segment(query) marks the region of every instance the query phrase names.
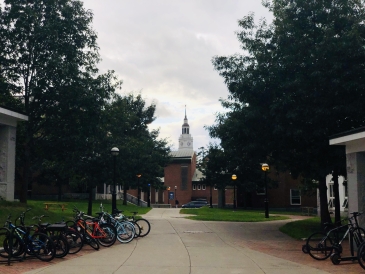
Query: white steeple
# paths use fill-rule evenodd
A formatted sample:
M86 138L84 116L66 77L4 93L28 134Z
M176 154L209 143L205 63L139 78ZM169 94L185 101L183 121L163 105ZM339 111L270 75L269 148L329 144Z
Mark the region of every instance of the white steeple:
M184 122L182 126L182 133L179 138L179 150L186 149L193 150L193 137L191 137L190 130L190 126L189 126L187 117L186 112L186 104L185 107L185 113Z

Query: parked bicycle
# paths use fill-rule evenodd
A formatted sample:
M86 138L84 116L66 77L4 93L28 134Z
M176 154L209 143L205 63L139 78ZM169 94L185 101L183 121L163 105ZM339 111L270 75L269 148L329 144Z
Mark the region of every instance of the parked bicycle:
M108 213L104 211L102 204L101 204L100 208L100 212L97 213L99 217L100 223L109 223L113 225L116 229L117 233L117 238L119 242L124 243L128 243L134 239L136 231L135 226L132 222L130 222L124 218L120 215L115 216Z
M133 222L137 223L140 228L140 232L139 236L142 237L144 237L148 235L151 229L151 226L148 220L145 219L140 217L137 217L137 213L139 212L131 212L134 214L131 216L127 216L127 219Z
M84 219L84 212L80 211L74 206L74 210L77 214L75 218L75 225L76 229L80 232L86 242L95 249L99 249L99 245L103 246L108 247L114 244L117 238L117 233L116 229L113 225L106 223L99 224L99 218L94 218L87 220Z
M354 249L355 251L354 243L358 248L364 240L365 230L358 226L358 222L357 217L363 213L357 212L351 212L352 217L342 220L343 221L349 221L346 225L339 226L328 231L327 233L323 232L317 232L308 237L306 244L306 250L313 259L320 260L325 260L331 256L331 260L333 264L338 264L342 261L349 260L356 260L358 256L354 256ZM347 238L348 235L349 237L351 257L340 257L343 250L342 246L343 240Z
M31 234L31 230L34 226L17 226L15 220L15 225L10 221L11 215L9 215L5 223L4 227L8 228L9 232L5 237L3 244L3 248L1 252L0 251L0 256L4 258L14 257L18 257L22 255L22 259L26 259L26 255L34 256L43 261L51 261L55 257L56 253L54 244L52 239L43 233L35 233ZM24 224L25 213L32 209L28 209L20 215L16 220L20 219L22 224Z

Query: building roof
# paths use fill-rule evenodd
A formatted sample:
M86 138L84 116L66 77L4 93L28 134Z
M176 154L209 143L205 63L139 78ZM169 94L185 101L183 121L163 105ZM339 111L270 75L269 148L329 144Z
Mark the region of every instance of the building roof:
M12 126L16 126L17 121L28 121L28 116L10 109L0 106L0 124L3 124Z
M193 176L192 181L200 181L200 179L205 177L201 171L196 168L194 173Z
M174 158L187 158L191 159L192 158L194 154L194 150L190 149L180 149L182 150L175 151L171 151L170 155Z
M346 143L350 142L363 140L365 137L365 127L361 127L359 128L353 129L349 131L344 132L331 136L330 137L330 145L346 145Z

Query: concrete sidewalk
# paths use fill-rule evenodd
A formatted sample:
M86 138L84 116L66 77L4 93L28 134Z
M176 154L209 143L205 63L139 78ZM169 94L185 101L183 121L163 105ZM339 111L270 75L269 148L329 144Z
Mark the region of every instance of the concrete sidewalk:
M154 208L144 216L151 224L151 232L147 237L135 239L129 244L119 244L118 242L109 248L103 248L99 251L93 251L78 257L65 260L55 259L53 263L41 268L22 273L32 274L63 273L71 274L75 273L127 273L131 274L150 273L204 274L247 273L252 274L265 273L282 274L291 273L295 274L308 273L364 273L363 269L357 263L333 265L330 260L322 261L316 261L300 251L302 242L293 240L282 233L277 229L287 221L274 221L259 223L218 222L194 221L185 219L179 213L179 209L172 209ZM17 273L10 271L18 264L28 263L21 262L9 267L5 273Z

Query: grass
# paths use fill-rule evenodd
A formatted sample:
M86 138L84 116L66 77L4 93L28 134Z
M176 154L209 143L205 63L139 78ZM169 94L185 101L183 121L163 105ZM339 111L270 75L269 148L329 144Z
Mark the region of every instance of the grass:
M88 205L88 200L66 200L61 202L67 204L65 212L61 210L61 207L52 209L46 210L44 204L48 200L28 200L27 205L18 202L14 202L0 201L0 226L5 223L8 215L11 215L11 219L14 224L16 218L24 211L28 208L32 209L26 213L25 220L26 225L36 224L39 220L32 220L33 216L47 215L48 217L43 218L41 222L46 222L53 223L58 222L64 220L73 220L74 217L73 206L75 206L81 211L87 213ZM139 207L134 205L130 205L124 206L121 200L117 200L117 207L119 210L123 210L123 214L128 216L133 214L130 212L136 211L140 214L144 214L148 212L150 208L143 207ZM95 217L96 215L95 213L99 211L100 202L102 203L105 211L111 212L111 200L99 200L97 201L93 201L92 212ZM52 201L53 203L56 201Z
M320 222L320 218L318 217L315 217L307 219L298 221L290 222L282 226L279 230L284 233L295 239L302 239L306 238L313 233L321 230Z
M231 207L230 209L210 208L206 206L201 208L195 209L181 209L179 213L186 214L193 214L195 215L186 217L193 220L216 221L222 221L245 222L257 222L278 220L282 220L289 219L289 217L281 215L271 215L269 219L265 218L264 212L259 211L255 211L241 210L241 209L234 211Z
M74 216L73 205L83 212L87 212L88 205L88 201L84 200L67 200L61 202L67 204L67 210L63 211L59 208L53 208L47 211L44 207L44 203L49 201L43 200L29 200L27 205L16 202L12 202L0 201L0 225L4 224L9 214L13 217L10 219L14 222L19 215L28 208L33 209L26 214L25 221L27 225L35 224L39 220L32 220L33 216L49 215L41 221L52 223L64 220L72 220ZM199 209L181 209L180 214L191 214L195 215L185 217L193 220L216 221L251 222L258 222L290 219L286 215L294 213L290 212L283 212L271 211L269 219L265 218L263 211L247 210L239 209L235 211L232 209L221 209L215 208L203 207ZM320 220L317 216L304 220L289 222L281 227L280 231L290 236L295 239L307 238L312 233L320 230ZM132 215L131 212L136 211L140 214L146 214L151 208L141 207L133 205L122 206L122 201L117 200L117 208L124 211L124 215ZM111 212L111 200L93 201L92 213L93 212L94 217L99 210L100 203L102 203L105 211Z

